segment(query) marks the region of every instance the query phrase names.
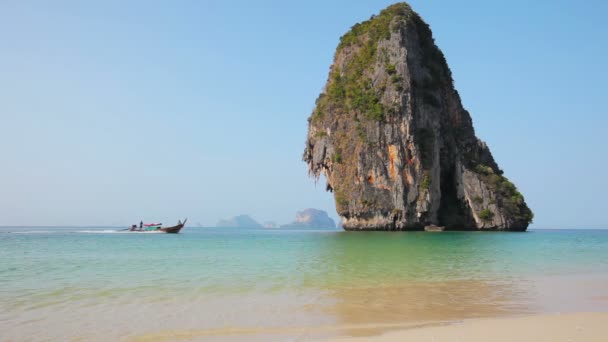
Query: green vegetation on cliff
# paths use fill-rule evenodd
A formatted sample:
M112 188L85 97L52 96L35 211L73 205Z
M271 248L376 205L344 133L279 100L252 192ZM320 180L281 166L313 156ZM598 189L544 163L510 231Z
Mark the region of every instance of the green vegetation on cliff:
M380 122L386 119L387 110L380 101L381 94L373 84L370 78L371 70L378 57L377 41L390 39L391 35L390 25L392 20L398 16L405 18L412 14L411 8L406 3L400 3L391 6L384 10L377 16L373 16L367 21L354 25L348 33L341 37L336 56L345 49L353 49L355 55L342 70L337 67L332 68L326 90L326 95L320 96L317 102L317 106L313 120L319 121L326 117L322 114L328 110L346 112L354 110L361 114L365 118ZM402 80L401 76L397 75L395 65L386 63L385 67L388 73L393 76L392 83L400 83Z
M486 222L492 220L494 216L494 213L488 209L483 209L479 214L480 219L481 219Z
M342 36L338 47L338 51L348 46L361 43L362 37L367 35L372 44L373 44L382 39L389 39L391 33L390 24L393 18L397 16L401 16L405 18L410 16L413 12L410 6L405 3L397 3L386 8L377 16L373 16L368 20L354 25L349 32Z
M519 192L514 184L501 174L499 170L494 170L490 167L479 163L474 170L489 188L494 193L496 197L500 199L497 204L501 206L511 217L524 221L531 224L533 220L533 214L525 202L523 195Z

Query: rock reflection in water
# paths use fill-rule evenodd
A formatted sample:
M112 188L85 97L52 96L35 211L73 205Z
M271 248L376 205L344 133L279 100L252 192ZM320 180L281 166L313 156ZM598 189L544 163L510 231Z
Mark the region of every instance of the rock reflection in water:
M529 305L533 300L527 286L528 281L520 277L514 277L505 267L500 274L501 262L491 250L484 246L480 234L454 233L431 234L425 233L346 233L332 235L319 246L319 253L324 254L326 262L314 277L319 287L325 289L333 304L327 306L325 312L334 317L338 326L357 327L344 332L350 335L376 333L375 329L364 326L382 326L382 330L391 325L448 321L480 317L490 317L532 312Z

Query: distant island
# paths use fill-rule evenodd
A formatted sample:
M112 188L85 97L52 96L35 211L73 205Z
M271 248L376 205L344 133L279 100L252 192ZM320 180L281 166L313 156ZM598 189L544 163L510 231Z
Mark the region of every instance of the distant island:
M266 221L262 224L259 223L249 215L245 214L241 214L228 219L222 219L217 222L216 227L235 228L265 228L269 229L286 228L335 228L336 225L333 219L328 216L327 212L319 209L308 208L296 213L296 217L291 223L280 225L273 221Z
M297 212L295 220L291 223L283 225L281 225L281 228L335 228L336 225L333 219L328 216L327 212L317 209L309 208L302 211Z
M226 219L218 221L216 225L218 227L243 228L262 228L262 225L256 221L250 216L245 214L241 214L234 217L230 219Z
M310 174L317 179L323 173L327 181L327 190L333 192L337 212L342 217L344 230L499 230L525 231L534 216L516 186L507 179L495 161L487 145L476 137L470 114L463 106L444 55L435 44L430 27L405 2L390 6L369 20L355 25L340 39L324 90L317 98L315 107L308 120L308 133L303 159L308 165Z

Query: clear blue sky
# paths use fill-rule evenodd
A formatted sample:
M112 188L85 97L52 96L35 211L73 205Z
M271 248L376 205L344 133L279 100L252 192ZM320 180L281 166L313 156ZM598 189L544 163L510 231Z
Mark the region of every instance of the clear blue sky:
M280 223L292 220L297 210L309 207L324 209L336 218L332 196L324 191L324 181L315 186L301 160L306 134L306 120L324 83L340 36L353 26L393 2L389 1L8 1L0 4L0 225L127 225L141 220L169 222L188 215L192 221L212 226L218 219L247 212L259 221L272 220ZM606 116L608 36L607 1L421 1L409 2L432 27L437 42L446 56L465 107L471 112L478 136L487 142L504 173L519 187L536 215L534 228L607 228L608 202Z

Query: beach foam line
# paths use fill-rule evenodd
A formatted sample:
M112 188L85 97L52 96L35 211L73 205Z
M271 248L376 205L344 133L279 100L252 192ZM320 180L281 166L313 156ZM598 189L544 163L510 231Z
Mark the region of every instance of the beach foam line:
M596 313L540 314L542 315L505 318L489 318L465 320L459 323L440 326L432 326L389 332L379 336L371 337L348 337L331 339L330 342L390 342L405 341L428 342L485 342L489 341L496 342L530 341L539 342L603 342L608 341L608 312Z
M280 336L310 336L314 335L343 336L326 339L327 342L400 342L404 341L427 342L509 342L518 341L549 342L605 342L608 337L608 312L594 313L544 314L503 318L485 318L456 321L430 322L425 323L417 322L389 324L369 324L298 327L249 327L231 327L195 330L168 330L131 337L126 340L133 342L157 342L187 340L202 340L212 337L241 337L245 340L252 338L271 335ZM372 335L376 332L376 336L352 337L354 335Z
M198 341L200 338L233 336L252 337L264 335L276 335L299 336L314 334L322 334L332 336L338 335L335 333L342 330L355 331L380 331L418 328L440 324L445 324L434 322L429 323L419 322L408 322L410 323L377 324L336 325L300 327L230 327L194 330L168 330L152 333L145 334L126 339L129 342L165 342L183 340L189 341L194 340Z

